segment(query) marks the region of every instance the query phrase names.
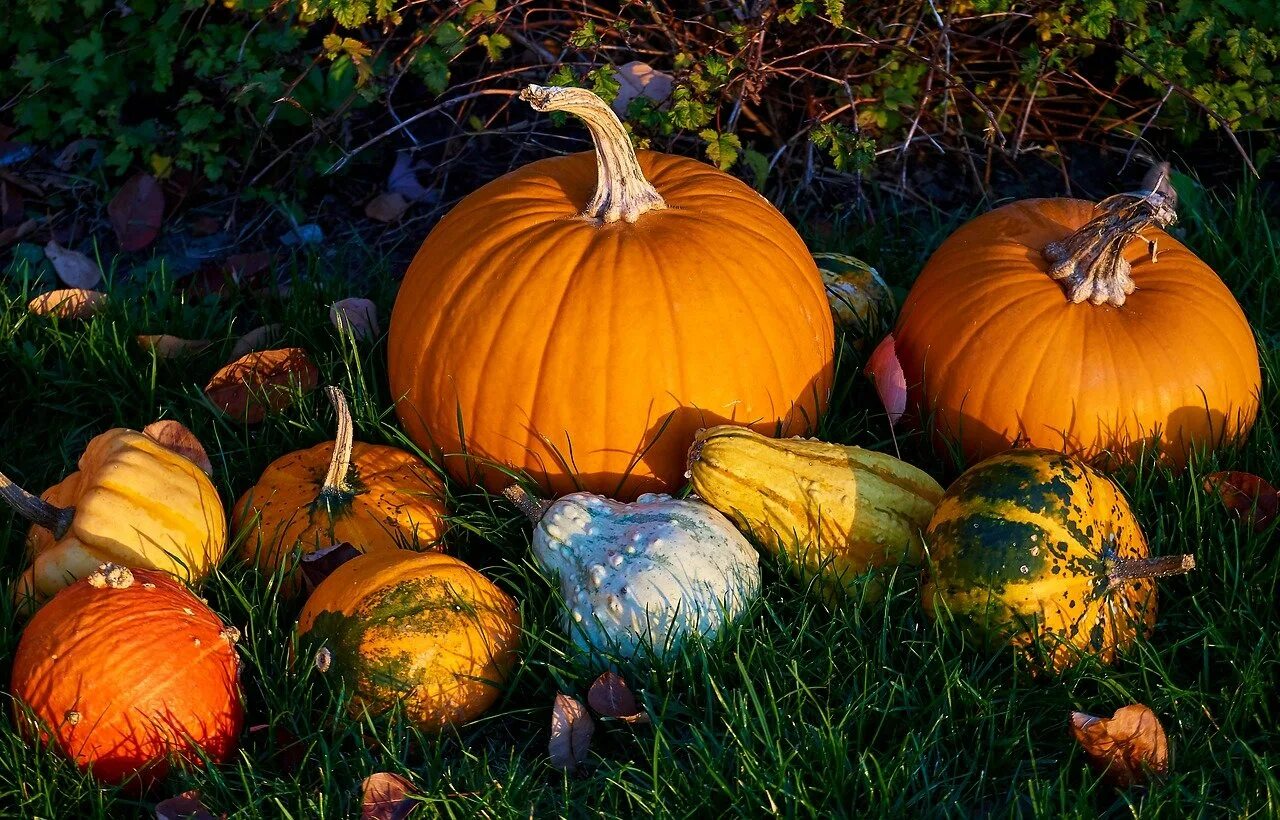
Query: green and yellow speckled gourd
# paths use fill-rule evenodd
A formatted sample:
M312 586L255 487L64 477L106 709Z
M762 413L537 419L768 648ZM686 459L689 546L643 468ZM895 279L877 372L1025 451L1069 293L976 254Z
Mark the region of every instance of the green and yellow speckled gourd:
M960 627L988 648L1011 644L1023 651L1036 668L1061 671L1090 656L1108 664L1140 636L1149 637L1156 621L1157 601L1155 578L1187 572L1196 565L1191 554L1151 558L1146 539L1120 488L1097 471L1057 451L1024 448L994 456L968 470L946 492L925 534L931 569L921 596L927 613L936 619L945 608Z
M318 645L316 663L322 674L339 677L351 698L351 711L379 713L401 705L407 718L428 732L472 720L494 703L515 663L522 622L516 602L483 575L456 558L434 552L417 553L405 550L384 550L357 556L338 567L316 587L303 608L298 625L299 636L309 635Z
M867 339L878 340L890 327L896 312L896 302L892 292L876 269L856 257L840 253L820 252L812 255L819 270L836 325L841 328L859 350Z
M861 581L871 570L921 563L921 535L943 494L943 488L925 472L892 456L860 448L798 438L771 439L745 428L725 425L699 431L689 454L689 468L693 489L701 499L722 512L770 552L786 555L802 580L818 574L828 592L839 591L870 604L883 596L885 573L877 572L866 584Z

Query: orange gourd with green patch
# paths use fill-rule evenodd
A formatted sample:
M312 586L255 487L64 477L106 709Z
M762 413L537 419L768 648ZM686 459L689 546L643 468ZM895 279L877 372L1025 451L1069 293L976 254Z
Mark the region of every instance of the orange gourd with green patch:
M444 488L425 463L410 453L388 446L353 442L353 421L341 390L330 386L327 390L339 422L336 440L283 456L272 463L235 505L232 517L243 536L238 550L267 575L290 566L296 548L304 555L347 541L360 552L430 547L444 535ZM300 586L297 576L288 581L288 590L295 593Z
M1191 555L1151 557L1144 535L1119 486L1086 465L1057 451L1019 448L987 460L966 471L945 493L925 533L929 572L922 594L924 607L932 618L944 612L980 644L991 648L1011 644L1025 652L1037 667L1062 670L1090 655L1107 664L1140 636L1151 636L1158 610L1155 578L1185 572L1195 566Z
M380 713L399 705L411 721L429 731L472 720L494 703L515 662L522 620L516 602L481 574L458 559L443 554L385 551L358 556L341 565L318 585L303 607L297 630L317 648L316 664L321 673L338 678L352 699L352 710Z
M104 783L127 783L135 791L164 776L174 755L192 765L226 760L234 750L244 717L238 682L237 631L224 625L217 615L179 582L165 573L106 564L60 592L38 611L23 631L13 662L11 686L19 728L38 738Z
M685 453L697 429L723 423L744 424L771 435L798 435L812 430L828 403L835 332L822 281L802 239L771 204L743 182L695 160L649 151L634 152L626 132L607 104L586 89L529 87L520 95L541 111L564 111L584 120L597 150L536 161L489 183L464 199L433 230L408 268L390 322L389 377L399 416L412 440L442 455L453 476L498 490L512 481L499 467L526 471L555 496L580 489L628 501L645 492L675 492L683 483Z
M1162 229L1175 219L1173 192L1158 174L1148 178L1146 191L1116 195L1098 204L1074 199L1035 199L1012 203L974 219L951 235L929 260L904 305L893 338L910 393L910 407L946 443L958 443L971 463L1020 443L1052 448L1108 465L1131 461L1151 442L1174 468L1185 465L1193 449L1244 439L1258 412L1261 369L1253 333L1235 298L1211 268Z

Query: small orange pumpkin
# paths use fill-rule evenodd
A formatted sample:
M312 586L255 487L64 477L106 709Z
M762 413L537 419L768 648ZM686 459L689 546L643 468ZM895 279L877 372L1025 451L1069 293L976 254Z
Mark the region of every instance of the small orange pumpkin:
M412 441L439 454L453 476L499 490L512 480L503 468L526 471L556 496L584 489L628 501L643 492L674 491L684 483L685 454L697 429L724 423L747 425L770 435L787 436L811 432L828 403L835 332L821 277L802 240L777 210L753 189L728 174L691 159L632 148L628 134L607 104L586 89L528 86L520 96L540 111L564 111L585 120L597 150L533 162L474 191L441 220L424 242L405 276L389 325L389 377L399 416Z
M1231 292L1206 264L1162 229L1175 219L1173 190L1162 180L1166 165L1146 181L1147 191L1113 197L1099 204L1071 199L1034 199L999 207L959 228L930 258L903 307L893 338L910 393L910 408L933 426L942 441L958 441L970 463L1004 450L1017 441L1111 464L1133 460L1152 439L1171 466L1184 466L1194 448L1242 439L1251 429L1259 407L1260 369L1254 334Z
M225 626L213 611L169 574L105 563L87 577L62 590L35 614L21 636L13 663L11 689L20 728L52 745L62 754L106 784L128 783L135 791L166 775L171 755L197 765L206 757L220 763L231 754L243 723L243 708L238 685L239 660L234 647L239 632Z
M26 538L30 564L18 580L13 593L20 608L34 608L67 585L89 574L105 561L166 572L189 583L198 583L217 565L227 546L227 518L216 488L196 464L140 432L117 427L92 438L78 462L78 469L37 497L30 495L0 473L0 498L33 523Z
M346 541L362 552L430 547L440 539L445 528L444 490L440 481L421 459L391 446L354 442L352 417L341 389L329 386L326 391L334 407L338 422L336 440L285 455L270 464L255 485L242 495L232 512L237 531L243 534L238 551L267 575L291 566L294 549L299 546L303 555ZM288 591L298 591L299 578L287 581Z
M322 674L338 676L352 696L352 710L378 713L401 704L408 718L424 729L436 730L476 718L495 701L516 660L522 619L515 601L485 577L460 560L444 554L387 551L356 556L340 566L318 585L301 612L298 631L319 643L316 664Z

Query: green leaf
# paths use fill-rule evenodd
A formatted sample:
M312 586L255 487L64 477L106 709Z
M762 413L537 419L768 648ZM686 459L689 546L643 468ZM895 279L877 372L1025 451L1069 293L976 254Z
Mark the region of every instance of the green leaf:
M447 57L454 57L466 48L466 35L462 28L451 22L445 22L437 28L433 39Z
M480 35L479 41L486 49L490 58L495 61L500 60L506 50L511 47L511 41L506 35L499 33Z
M594 20L588 18L583 25L570 34L569 40L569 44L576 48L584 50L589 49L598 44L599 38Z
M711 129L707 129L699 132L699 136L707 143L705 151L708 158L721 170L727 170L735 164L741 151L741 143L739 138L736 134L728 133L719 133Z
M769 160L767 156L752 148L745 148L742 154L742 159L752 173L754 187L759 191L763 191L769 174Z

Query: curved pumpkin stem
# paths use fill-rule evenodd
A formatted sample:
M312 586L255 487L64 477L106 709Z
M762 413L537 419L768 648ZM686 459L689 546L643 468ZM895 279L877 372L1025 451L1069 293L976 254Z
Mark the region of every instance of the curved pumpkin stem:
M1165 577L1184 574L1195 568L1196 564L1194 556L1189 554L1122 560L1115 563L1108 574L1110 588L1114 588L1128 581L1137 579Z
M60 508L37 496L31 494L11 481L4 473L0 471L0 498L25 519L52 532L56 539L61 539L70 528L75 512L74 508Z
M643 175L629 137L621 122L608 105L594 93L583 88L529 85L520 92L520 97L541 112L563 111L582 119L592 136L597 156L597 187L582 216L605 224L623 221L634 223L643 213L668 207L661 196Z
M1131 264L1122 256L1127 245L1149 227L1166 227L1176 221L1176 195L1168 181L1169 163L1159 163L1144 178L1144 190L1114 195L1098 204L1101 213L1064 240L1048 243L1041 253L1050 264L1049 276L1062 282L1068 299L1073 303L1089 301L1096 305L1107 304L1120 308L1136 287L1131 276ZM1156 260L1156 246L1154 241L1148 245L1152 261Z
M516 484L502 490L502 494L535 524L539 522L553 502L532 496L521 487Z
M352 490L348 480L353 449L353 420L344 393L338 386L326 386L325 391L333 406L337 420L337 429L334 448L329 467L325 477L319 500L323 501L344 499L351 494Z

